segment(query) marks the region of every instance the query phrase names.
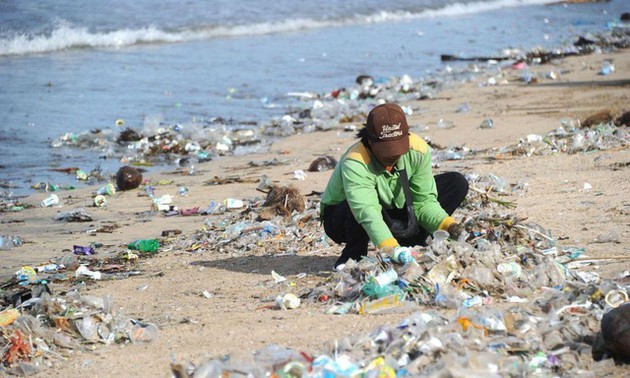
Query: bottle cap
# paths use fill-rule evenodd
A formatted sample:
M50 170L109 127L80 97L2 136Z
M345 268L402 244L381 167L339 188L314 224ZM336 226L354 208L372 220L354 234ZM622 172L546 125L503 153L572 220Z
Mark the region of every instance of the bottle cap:
M99 207L103 207L107 205L107 200L105 196L103 195L97 195L96 197L95 195L94 202L95 206Z

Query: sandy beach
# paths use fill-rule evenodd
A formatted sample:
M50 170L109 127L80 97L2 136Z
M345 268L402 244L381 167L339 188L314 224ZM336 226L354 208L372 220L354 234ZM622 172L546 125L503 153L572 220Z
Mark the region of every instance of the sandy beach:
M0 253L0 274L4 281L25 265L38 266L65 255L72 255L73 245L103 244L92 259L108 259L126 252L126 244L139 238L160 238L164 245L156 255L140 259L132 268L141 273L122 278L87 281L80 294L112 298L116 312L158 325L159 339L149 343L95 343L60 352L61 357L48 359L38 376L57 377L171 376L169 363L200 363L209 358L229 354L243 357L272 343L315 355L344 337L369 333L382 324L395 324L415 310L379 315L325 314L331 303L303 300L298 308L286 311L266 308L286 287L275 284L271 274L273 270L293 283L292 292L304 292L328 280L341 247L332 243L326 248L309 241L323 237L323 227L296 237L283 236L286 242L259 243L254 249L240 253L223 253L220 246L191 249L187 241L220 215L168 216L150 211L152 202L142 189L114 193L104 208L92 206L94 193L99 187L58 192L62 207L41 208L38 204L49 194L37 193L21 201L35 207L1 214L2 234L21 236L24 245ZM442 91L435 98L404 104L414 111L409 117L409 126L436 146L482 152L465 154L463 159L440 162L434 172L455 170L470 175L494 175L527 189L502 196L518 205L510 212L546 228L560 245L582 246L589 257L630 257L630 184L629 180L630 152L627 145L578 153L510 154L510 148L532 135L544 135L560 127L562 119L583 123L590 115L608 110L616 117L630 110L630 50L563 58L548 64L528 67L539 79L530 85L519 79L522 71L506 67L490 86L487 75ZM212 202L234 198L253 203L265 200L265 194L257 190L258 181L264 174L279 186L295 186L314 209L332 171L308 172L305 181L294 178L295 170L306 170L314 159L328 155L338 158L355 140L354 131L347 131L349 125L362 126L357 121L328 130L291 136L275 143L269 152L243 156L224 156L200 165L193 176L171 169L144 177L164 185L155 185L155 196L171 194L178 209L205 208ZM596 269L602 278L614 279L627 269L627 260L601 260ZM54 221L56 213L82 208L94 218L86 223ZM59 295L71 286L67 280L48 284L53 293ZM607 76L598 74L605 60L613 62L615 71ZM594 242L600 235L615 234L614 242ZM217 185L211 181L238 176L238 181ZM435 126L441 118L455 127L442 129ZM162 237L163 230L182 230L180 235ZM483 120L491 118L493 128L478 128ZM188 188L188 196L178 196L179 185ZM85 232L110 226L111 232ZM455 112L465 102L470 111ZM609 372L622 375L623 366Z

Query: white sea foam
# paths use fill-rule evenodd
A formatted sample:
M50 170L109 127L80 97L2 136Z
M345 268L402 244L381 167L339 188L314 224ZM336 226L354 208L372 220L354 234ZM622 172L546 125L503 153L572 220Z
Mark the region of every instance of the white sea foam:
M176 31L166 31L157 26L152 26L136 29L128 28L102 33L94 33L83 27L73 27L61 22L51 33L39 35L15 34L0 38L0 56L19 55L50 52L78 48L120 48L138 44L161 43L173 43L207 39L283 33L360 24L398 22L424 18L449 17L486 12L503 8L538 5L551 3L557 0L495 0L486 2L456 3L440 8L415 11L382 11L367 15L356 15L349 17L330 20L303 19L288 19L277 22L269 22L227 26L210 26L203 28L187 29Z

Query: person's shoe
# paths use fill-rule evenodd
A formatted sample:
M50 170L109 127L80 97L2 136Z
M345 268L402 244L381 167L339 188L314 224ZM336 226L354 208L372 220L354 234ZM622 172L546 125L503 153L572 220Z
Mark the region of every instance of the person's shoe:
M342 254L335 263L333 269L334 270L341 270L346 263L349 259L349 257L345 256Z
M346 264L344 263L345 264L340 264L335 266L333 269L334 270L338 272L342 271L345 268Z

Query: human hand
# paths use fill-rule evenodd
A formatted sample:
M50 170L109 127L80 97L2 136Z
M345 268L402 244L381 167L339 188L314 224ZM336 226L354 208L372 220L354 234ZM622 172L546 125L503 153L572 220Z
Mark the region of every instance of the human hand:
M455 222L450 225L447 230L449 234L451 239L459 239L460 235L464 232L465 232L464 226L459 223Z

